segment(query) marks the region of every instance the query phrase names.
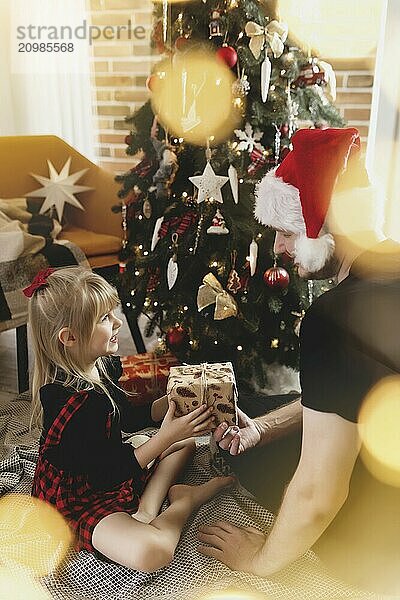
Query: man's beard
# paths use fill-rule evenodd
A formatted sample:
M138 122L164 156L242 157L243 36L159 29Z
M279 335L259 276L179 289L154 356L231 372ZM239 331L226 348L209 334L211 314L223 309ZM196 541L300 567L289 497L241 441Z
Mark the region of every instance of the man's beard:
M297 263L298 271L299 276L303 279L318 280L322 280L336 277L339 271L340 267L340 261L334 253L327 261L323 267L317 271L313 272L308 271L299 263ZM296 264L296 257L293 258ZM299 273L299 269L301 270Z

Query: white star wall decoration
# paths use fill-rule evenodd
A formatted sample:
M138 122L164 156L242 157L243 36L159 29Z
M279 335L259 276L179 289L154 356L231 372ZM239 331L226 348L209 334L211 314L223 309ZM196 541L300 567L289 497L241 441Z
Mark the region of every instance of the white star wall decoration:
M50 178L30 173L43 187L26 194L29 197L44 197L45 199L40 209L41 214L45 213L54 206L56 209L59 221L61 222L65 203L68 203L84 211L84 208L73 194L93 189L87 186L75 185L75 182L81 178L88 169L84 169L72 174L69 173L71 162L71 157L69 157L59 174L50 160L47 160Z
M189 179L198 189L198 193L197 202L200 203L208 199L212 199L222 204L223 202L221 191L222 186L228 181L229 177L216 175L209 161L208 160L202 175L189 177Z

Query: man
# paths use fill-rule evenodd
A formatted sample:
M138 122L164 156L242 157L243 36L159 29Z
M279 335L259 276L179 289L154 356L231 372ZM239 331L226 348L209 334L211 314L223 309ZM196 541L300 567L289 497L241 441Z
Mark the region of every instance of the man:
M274 252L292 255L301 277L313 279L337 276L338 285L315 301L304 316L300 338L300 375L302 398L267 415L253 419L239 411L239 428L229 428L222 423L213 435L235 471L235 461L242 462L243 483L267 508L275 509L277 473L283 499L274 524L268 535L252 528L238 528L225 522L199 528L200 552L218 559L233 569L268 577L283 569L312 547L336 576L369 590L400 594L400 490L376 479L364 468L359 456L361 444L357 422L359 411L368 392L385 377L400 372L400 246L381 235L376 208L377 202L359 157L360 144L357 129L349 129L301 130L293 136L293 149L278 168L265 176L256 189L255 215L263 223L276 229ZM292 445L302 424L302 440L297 452L275 452L271 461L270 447L289 438ZM283 494L289 463L296 459L289 484ZM282 455L285 465L278 467Z

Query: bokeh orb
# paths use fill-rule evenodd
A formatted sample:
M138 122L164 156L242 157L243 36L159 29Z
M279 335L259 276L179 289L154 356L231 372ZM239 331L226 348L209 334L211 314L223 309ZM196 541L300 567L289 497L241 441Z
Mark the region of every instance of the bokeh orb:
M268 600L268 596L261 594L253 592L237 591L233 590L230 591L228 590L223 592L209 592L199 598L198 600Z
M330 58L341 58L366 57L375 55L379 35L379 31L383 6L383 0L361 0L349 2L344 0L334 2L326 0L279 0L278 5L280 19L288 24L290 36L295 36L305 50L312 49L318 52L321 57Z
M68 550L73 542L74 536L68 525L60 513L51 505L31 496L19 494L9 494L0 499L0 549L1 563L7 566L15 564L27 570L37 576L45 576L56 568L64 559Z
M240 115L233 105L232 85L235 79L230 69L212 53L201 51L190 51L173 57L170 61L163 61L162 68L155 68L156 77L152 83L152 92L151 99L153 111L158 117L159 122L173 135L195 145L205 146L208 138L212 144L220 143L229 137L240 120Z
M0 598L6 600L51 600L50 594L36 581L25 573L24 574L2 569L0 572Z
M359 416L359 430L363 445L361 451L361 456L366 466L377 479L389 485L400 487L400 437L398 424L400 420L400 376L385 377L371 389L364 401Z

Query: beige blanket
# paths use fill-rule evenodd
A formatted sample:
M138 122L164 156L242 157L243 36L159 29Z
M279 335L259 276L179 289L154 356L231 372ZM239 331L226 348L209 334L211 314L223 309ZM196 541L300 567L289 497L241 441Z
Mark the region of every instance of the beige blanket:
M44 235L37 235L30 233L30 225L34 216L32 213L27 210L27 203L25 198L8 200L0 199L0 254L2 262L14 260L22 256L39 252L45 246L46 240ZM53 228L51 232L51 237L55 238L61 230L61 225L53 220Z
M266 532L273 522L273 516L238 488L230 490L206 504L190 520L184 530L173 561L169 566L152 574L134 571L116 564L103 561L85 551L77 552L71 551L63 569L41 581L51 598L70 600L210 600L240 600L384 600L380 596L352 588L330 577L316 556L311 551L272 579L265 579L238 572L232 572L222 564L197 552L197 531L200 524L210 524L218 520L228 520L237 525L258 527ZM0 407L0 495L12 492L20 494L30 494L38 448L37 435L29 434L28 425L30 404L29 395L25 394L13 401ZM193 484L205 482L213 475L207 438L201 438L193 465L187 468L183 478L186 483ZM16 576L19 568L14 564L6 564L3 559L3 567ZM40 548L47 540L31 540L34 547ZM3 532L0 524L0 549L7 532ZM16 523L15 540L20 529Z

